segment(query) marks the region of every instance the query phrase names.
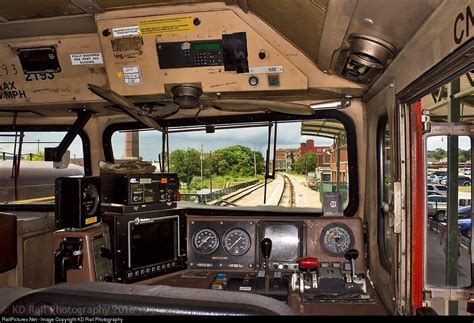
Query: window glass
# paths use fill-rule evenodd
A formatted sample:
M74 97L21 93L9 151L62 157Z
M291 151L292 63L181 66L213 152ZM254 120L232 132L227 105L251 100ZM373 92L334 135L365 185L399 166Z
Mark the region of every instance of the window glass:
M268 166L267 170L268 123L214 125L206 127L191 127L169 128L169 171L177 173L180 179L181 198L192 202L226 206L248 206L267 205L289 207L305 207L321 209L324 192L340 192L345 206L348 204L349 172L346 132L344 126L336 120L311 120L300 122L278 122L276 148L273 149L275 125L272 126ZM160 157L162 153L162 134L155 131L138 131L134 141L134 147L130 147L130 131L117 131L112 136L113 155L116 160L140 157L145 160L155 163L158 169ZM266 169L269 173L266 190L264 186ZM276 176L271 176L274 168Z
M444 195L428 195L427 202L428 223L427 246L427 265L429 269L427 273L427 280L430 285L445 285L466 286L470 285L471 268L470 263L471 215L470 199L471 195L471 178L464 174L464 168L470 168L471 140L466 136L432 136L427 138L427 180L432 179L444 185L434 185ZM448 185L448 140L454 145L456 150L452 152L457 158L451 175L457 178L457 184L454 191L448 191L445 185ZM457 227L454 236L449 236L447 228L448 217L457 217ZM456 278L454 284L447 281L447 266L458 268L455 272ZM453 250L452 258L448 260L448 239L457 245ZM456 214L449 214L450 206L454 201Z
M4 203L9 202L22 203L52 203L54 199L54 186L56 178L61 176L84 175L84 159L82 141L78 135L69 148L70 154L70 162L67 168L61 169L54 168L53 162L44 161L44 147L57 147L67 132L31 131L19 132L2 132L0 139L0 175L1 181L0 202Z

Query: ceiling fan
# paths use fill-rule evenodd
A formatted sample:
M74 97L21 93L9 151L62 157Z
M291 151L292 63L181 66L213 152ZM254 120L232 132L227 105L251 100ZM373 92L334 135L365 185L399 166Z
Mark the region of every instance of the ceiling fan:
M161 132L162 128L154 119L163 119L173 115L181 109L190 109L197 108L201 109L209 107L222 111L239 112L274 112L295 115L313 115L314 111L310 106L293 103L262 100L246 99L201 99L202 91L199 87L188 85L179 85L175 86L170 90L173 96L173 100L164 100L151 104L141 105L137 105L121 95L107 88L88 83L88 89L103 99L116 105L131 117L147 126L155 129Z

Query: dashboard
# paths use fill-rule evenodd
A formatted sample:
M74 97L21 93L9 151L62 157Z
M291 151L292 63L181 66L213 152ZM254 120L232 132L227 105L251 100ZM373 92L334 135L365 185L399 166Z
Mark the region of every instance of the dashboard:
M318 258L320 267L330 267L339 268L344 272L351 272L350 262L344 258L344 253L350 249L356 249L364 256L362 222L356 218L334 217L300 219L267 217L237 216L209 216L187 215L187 249L188 269L199 269L239 271L256 271L262 269L264 264L261 248L261 241L265 238L269 238L272 243L271 253L269 259L269 270L287 272L298 269L298 259L304 257L313 257ZM355 260L355 269L358 273L366 271L362 256Z

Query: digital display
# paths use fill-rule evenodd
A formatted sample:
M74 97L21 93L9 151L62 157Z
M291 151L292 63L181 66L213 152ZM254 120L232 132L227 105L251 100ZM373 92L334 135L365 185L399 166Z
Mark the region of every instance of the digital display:
M17 53L23 70L25 74L34 73L59 73L61 70L55 48L52 46L48 47L25 48L17 49Z
M213 42L215 43L194 43L193 46L193 50L197 51L208 50L220 50L221 48L221 44L217 42Z
M272 242L272 249L269 261L274 262L293 262L297 260L300 256L300 243L299 230L297 226L292 224L285 223L279 224L273 223L267 225L264 229L264 238L269 238Z
M178 227L178 222L177 218L169 219L162 219L156 218L151 221L132 225L130 229L130 253L131 264L128 266L134 268L160 263L177 259Z

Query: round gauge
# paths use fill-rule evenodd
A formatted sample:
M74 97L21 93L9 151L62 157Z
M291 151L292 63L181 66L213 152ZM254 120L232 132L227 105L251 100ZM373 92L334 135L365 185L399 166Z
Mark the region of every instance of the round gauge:
M99 198L100 198L98 189L97 189L96 185L91 183L84 187L82 191L82 203L83 207L86 212L87 216L90 216L95 214L99 206L100 202Z
M193 237L193 246L196 251L202 254L209 254L213 252L218 248L219 244L219 238L216 232L211 229L205 228L196 232Z
M250 249L251 243L251 239L249 234L245 230L238 228L234 229L227 231L223 238L223 245L225 250L230 254L236 256L240 256L246 253Z
M333 223L326 226L323 230L320 238L320 242L323 248L329 255L333 256L340 257L344 255L345 251L352 248L354 244L354 238L353 234L351 230L347 225L340 223Z

